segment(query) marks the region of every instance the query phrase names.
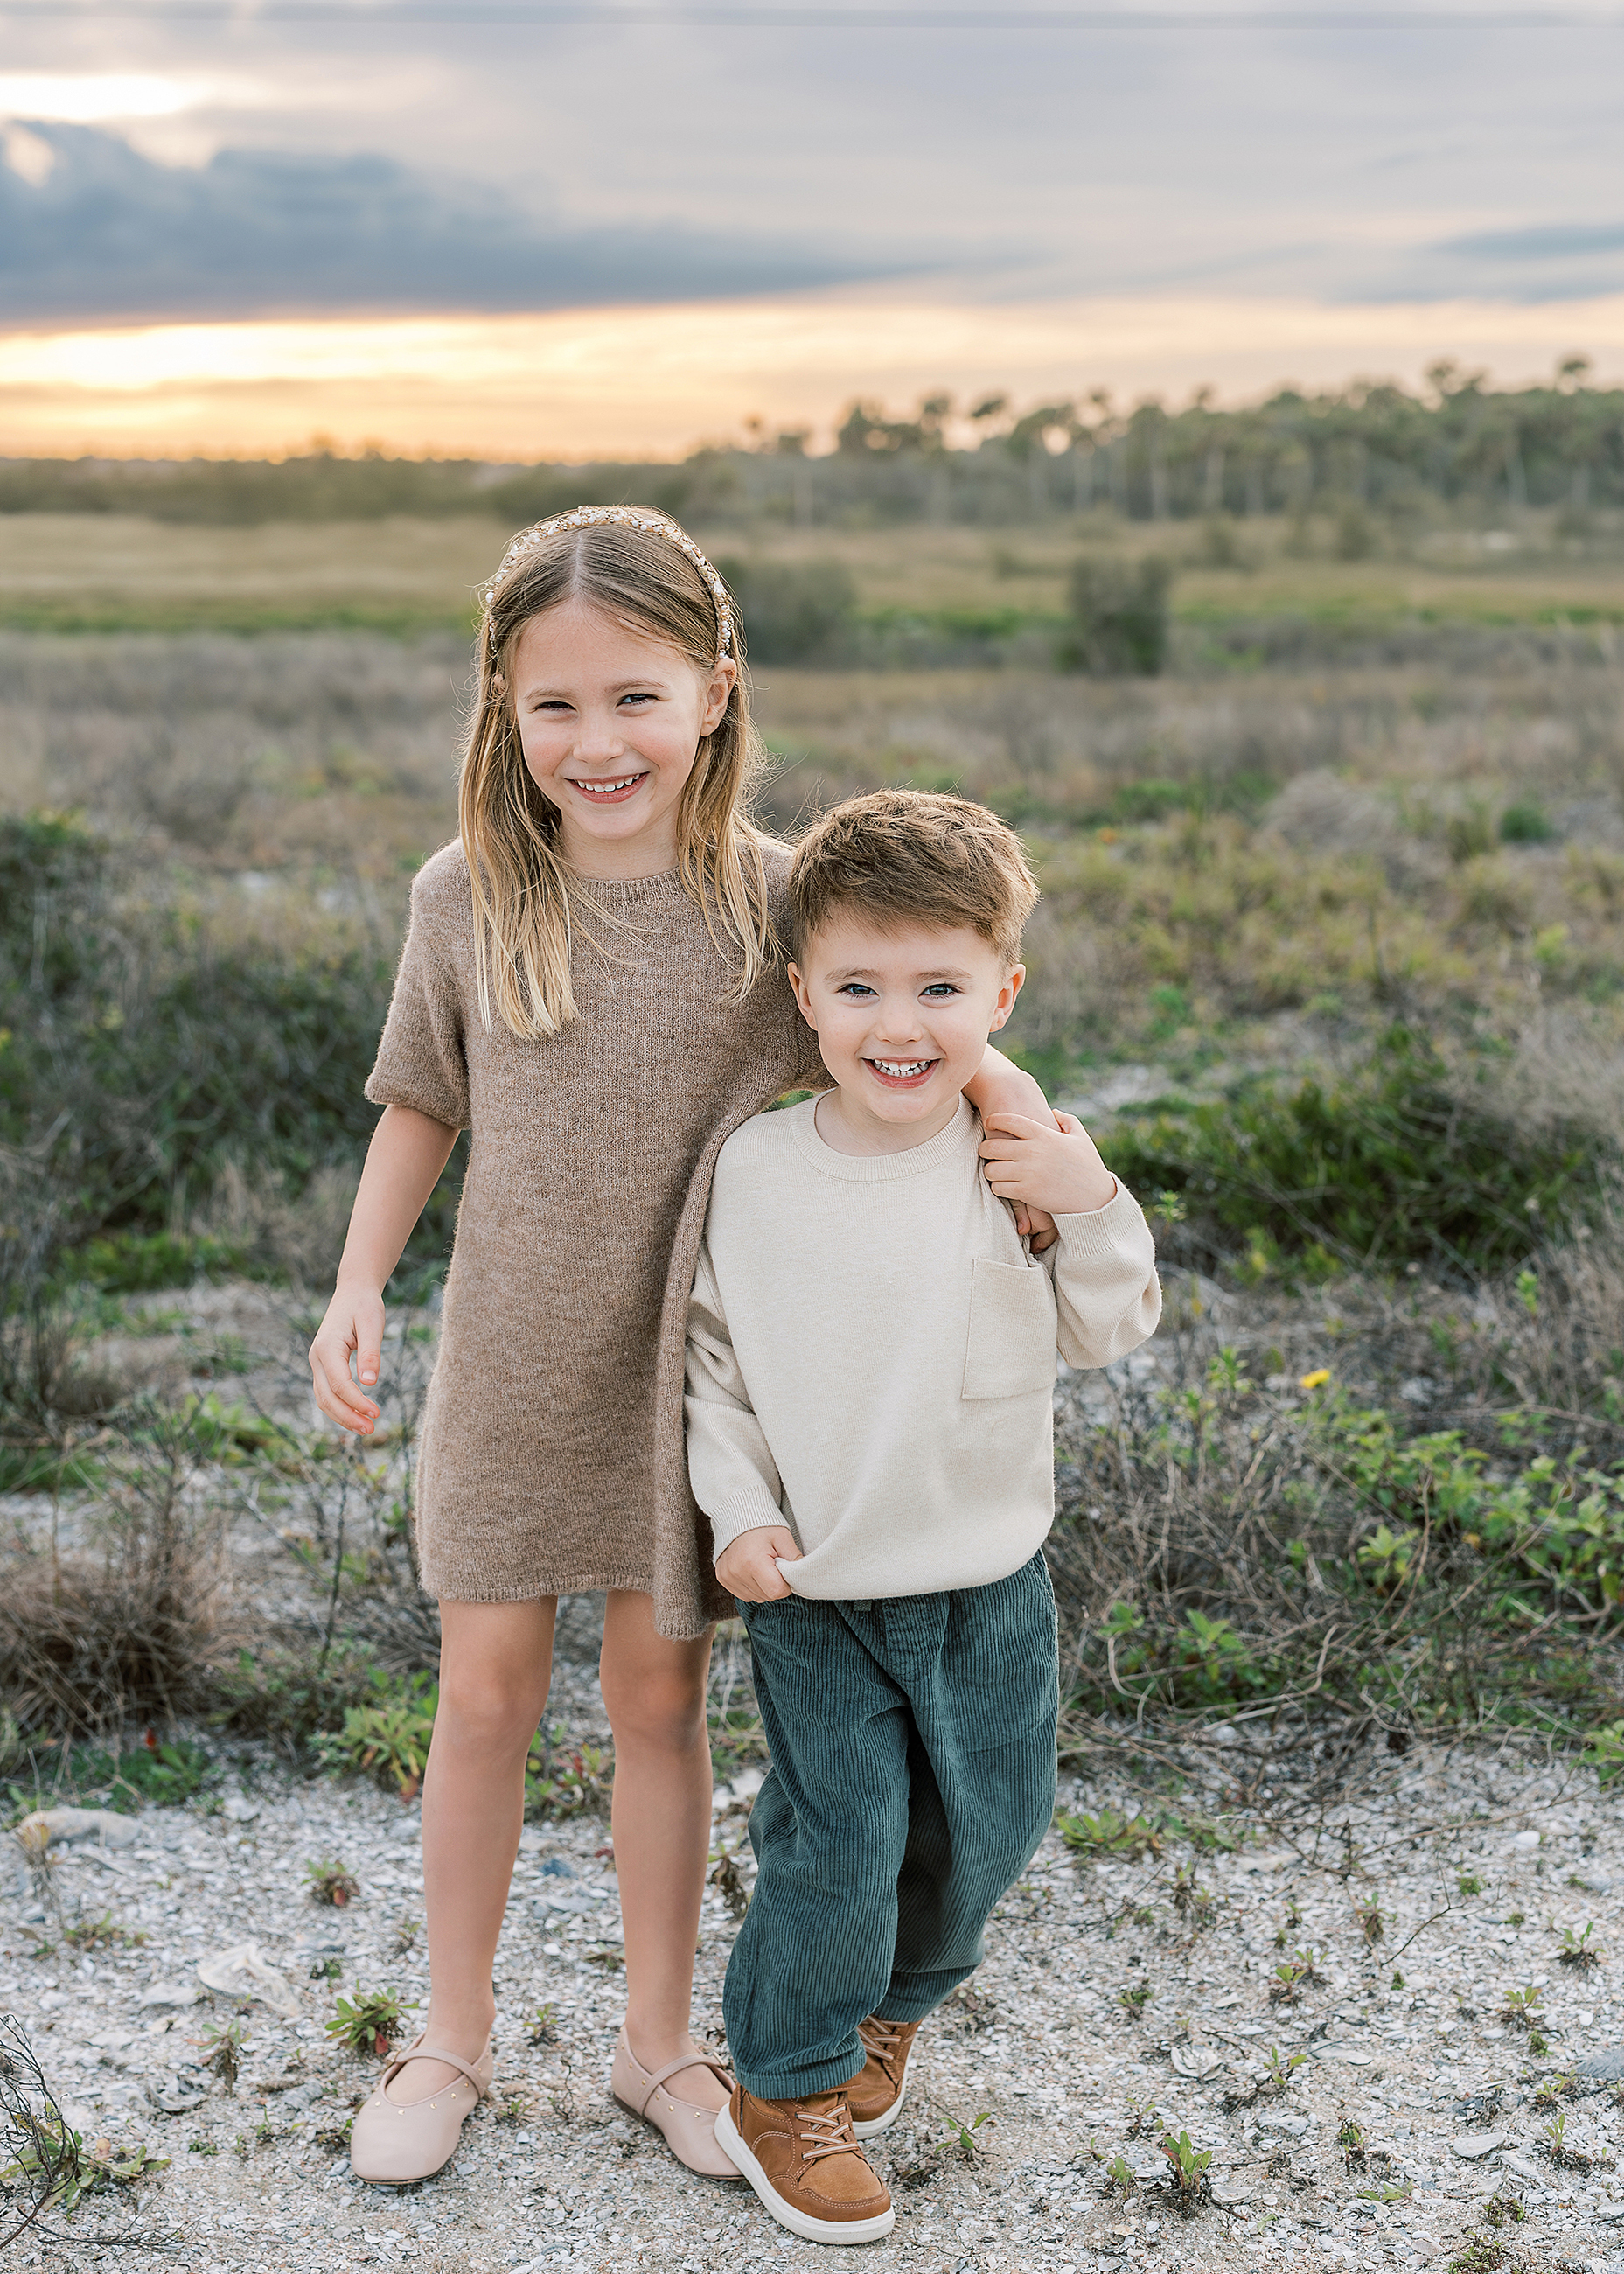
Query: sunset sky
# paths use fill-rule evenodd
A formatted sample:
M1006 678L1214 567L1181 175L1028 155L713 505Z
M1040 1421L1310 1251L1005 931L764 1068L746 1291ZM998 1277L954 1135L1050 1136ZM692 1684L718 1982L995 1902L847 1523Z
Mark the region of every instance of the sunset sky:
M998 386L1026 403L1097 388L1180 397L1205 380L1233 401L1275 384L1420 374L1444 354L1512 380L1546 374L1560 353L1590 352L1601 376L1624 377L1624 177L1617 122L1624 29L1576 10L1538 23L1526 10L1383 11L1364 29L1348 9L1296 9L1281 20L1197 7L1039 23L1035 9L747 5L608 7L356 0L346 5L0 4L0 453L280 450L310 436L515 458L677 449L738 434L748 416L818 432L860 391L900 407L937 383L962 396Z

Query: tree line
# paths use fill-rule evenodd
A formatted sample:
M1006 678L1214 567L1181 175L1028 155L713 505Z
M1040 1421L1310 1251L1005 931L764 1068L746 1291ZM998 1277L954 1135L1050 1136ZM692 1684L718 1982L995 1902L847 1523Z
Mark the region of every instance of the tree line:
M938 390L900 416L866 397L850 403L835 429L833 451L816 454L808 428L772 433L755 419L741 448L701 448L680 461L491 465L468 460L392 458L375 449L348 456L324 444L280 460L0 460L0 511L132 512L163 520L222 524L485 513L509 527L586 500L636 500L711 523L776 517L809 527L861 520L1017 524L1105 508L1143 522L1357 508L1398 517L1459 504L1495 515L1554 508L1576 523L1594 508L1624 504L1624 390L1592 385L1588 359L1573 355L1543 384L1503 389L1447 360L1432 365L1425 392L1365 381L1317 394L1285 388L1257 405L1224 409L1205 388L1180 410L1151 397L1121 407L1104 388L1019 410L1006 395L986 395L961 407Z

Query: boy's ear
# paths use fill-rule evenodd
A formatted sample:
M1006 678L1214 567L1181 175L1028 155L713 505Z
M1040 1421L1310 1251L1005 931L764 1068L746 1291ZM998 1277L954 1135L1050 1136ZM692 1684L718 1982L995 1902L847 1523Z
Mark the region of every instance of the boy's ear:
M816 1032L817 1028L811 1005L811 998L803 975L798 965L792 961L786 965L786 972L799 1006L809 1027Z
M1025 980L1026 966L1018 963L1011 967L997 997L991 1030L996 1032L1007 1021Z

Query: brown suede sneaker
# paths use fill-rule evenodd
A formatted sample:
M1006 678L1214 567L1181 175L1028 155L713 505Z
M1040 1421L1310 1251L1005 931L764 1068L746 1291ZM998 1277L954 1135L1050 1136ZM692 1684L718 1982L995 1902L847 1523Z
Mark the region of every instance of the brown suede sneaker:
M764 2101L736 2086L728 2107L716 2118L716 2136L771 2216L792 2233L819 2243L846 2245L879 2239L891 2232L895 2220L890 2195L856 2141L845 2091L832 2090L798 2100Z
M905 2095L908 2066L920 2023L892 2023L874 2016L859 2025L859 2035L867 2053L865 2068L844 2088L853 2119L853 2128L858 2139L866 2139L887 2129L896 2120Z

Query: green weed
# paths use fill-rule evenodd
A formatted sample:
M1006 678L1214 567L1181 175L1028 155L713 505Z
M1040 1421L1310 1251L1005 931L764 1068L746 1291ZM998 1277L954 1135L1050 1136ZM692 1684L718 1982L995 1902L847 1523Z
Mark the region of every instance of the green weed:
M1381 1909L1376 1898L1372 1896L1355 1905L1355 1922L1367 1946L1372 1948L1383 1940L1386 1925L1392 1923L1395 1914Z
M245 2025L241 2021L234 2020L222 2024L206 2023L202 2036L202 2066L213 2071L229 2093L235 2091L248 2034Z
M335 2014L326 2024L327 2034L351 2052L386 2060L400 2034L403 2008L396 1992L381 1991L357 1994L352 1999L339 1996Z
M1522 1990L1509 1990L1506 1994L1500 2018L1509 2026L1531 2031L1540 2020L1541 1992L1537 1986L1529 1985Z
M1593 1931L1593 1922L1586 1924L1581 1932L1576 1935L1572 1928L1565 1927L1560 1930L1562 1946L1558 1956L1560 1963L1577 1969L1591 1969L1598 1966L1603 1962L1599 1947L1591 1944L1590 1938Z
M135 1946L147 1943L149 1938L146 1931L129 1929L115 1922L109 1910L94 1920L82 1922L64 1931L63 1940L71 1947L82 1951L124 1946Z
M31 2120L31 2136L0 2173L0 2188L26 2191L31 2195L43 2187L40 2209L71 2214L84 2198L107 2187L132 2186L169 2165L169 2159L154 2155L144 2144L120 2152L107 2137L86 2142L83 2135L49 2115Z
M1287 2090L1297 2068L1304 2065L1308 2056L1300 2052L1282 2056L1277 2045L1270 2045L1266 2055L1266 2074L1260 2089L1269 2097L1277 2097Z
M1162 1831L1141 1814L1128 1818L1109 1806L1096 1812L1058 1813L1055 1820L1066 1848L1089 1862L1103 1856L1125 1856L1132 1857L1160 1853L1162 1841Z
M320 1904L335 1908L346 1908L360 1892L359 1883L347 1867L335 1859L324 1862L312 1860L306 1865L304 1875L312 1900Z
M553 1747L561 1733L555 1728L551 1743L539 1736L527 1759L525 1773L525 1815L532 1821L560 1820L606 1812L612 1795L614 1760L611 1750L588 1743L554 1753Z
M1175 2135L1169 2129L1159 2142L1161 2151L1169 2161L1169 2184L1181 2208L1189 2210L1211 2191L1207 2175L1214 2150L1196 2151L1186 2130Z
M431 1744L438 1702L438 1683L426 1673L393 1678L374 1668L371 1675L373 1701L349 1707L339 1731L318 1733L312 1741L318 1757L330 1771L369 1773L387 1789L395 1789L403 1800L412 1798L419 1789Z

